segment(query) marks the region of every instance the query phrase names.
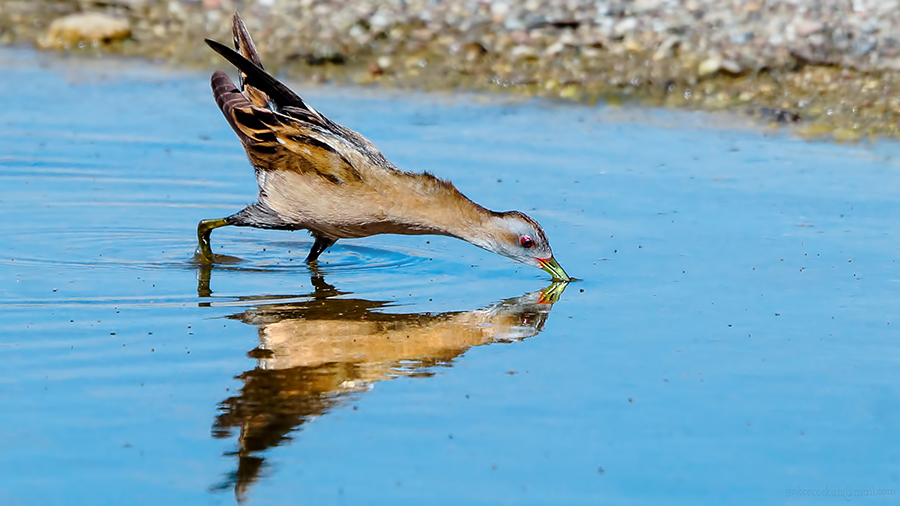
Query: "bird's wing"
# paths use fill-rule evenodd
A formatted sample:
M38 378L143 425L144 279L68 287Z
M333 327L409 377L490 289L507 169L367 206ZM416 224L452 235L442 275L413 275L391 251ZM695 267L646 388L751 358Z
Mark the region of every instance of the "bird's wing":
M254 165L261 170L290 170L304 174L317 175L337 184L345 184L361 180L360 173L350 159L355 159L358 164L366 162L358 159L358 153L340 137L318 124L302 120L265 108L254 105L248 97L238 89L224 72L218 71L212 75L211 83L216 102L226 119L239 137Z

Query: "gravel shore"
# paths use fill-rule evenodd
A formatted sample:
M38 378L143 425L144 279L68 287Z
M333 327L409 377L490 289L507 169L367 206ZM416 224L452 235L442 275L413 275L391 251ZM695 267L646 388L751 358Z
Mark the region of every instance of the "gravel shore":
M309 0L0 0L0 43L34 43L41 47L89 53L109 52L150 57L193 66L224 66L202 42L204 36L230 42L230 13L239 10L259 47L267 68L300 79L434 89L471 89L494 90L588 102L633 100L652 105L749 112L771 122L792 124L798 134L814 137L829 136L842 141L900 135L896 119L900 110L900 0L637 0L633 1L471 0L319 1ZM77 32L89 22L64 18L78 12L105 15L111 24L105 32L100 18L90 19L92 32Z

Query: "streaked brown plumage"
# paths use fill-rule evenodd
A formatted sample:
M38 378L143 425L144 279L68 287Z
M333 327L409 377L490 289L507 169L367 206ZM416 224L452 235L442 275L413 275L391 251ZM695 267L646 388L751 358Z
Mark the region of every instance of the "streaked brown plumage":
M240 70L240 87L236 86L223 71L213 73L211 84L217 105L240 139L256 172L259 189L258 202L227 218L202 221L198 227L200 260L210 263L214 261L208 238L212 229L227 225L289 230L308 229L316 239L306 261L312 262L338 239L362 237L378 234L437 234L460 238L482 248L546 270L557 280L570 280L555 260L544 232L536 221L517 211L499 213L488 210L466 198L451 183L427 173L411 173L400 170L390 162L364 137L327 119L283 84L263 70L259 55L240 17L235 13L233 24L235 51L207 38L207 44Z

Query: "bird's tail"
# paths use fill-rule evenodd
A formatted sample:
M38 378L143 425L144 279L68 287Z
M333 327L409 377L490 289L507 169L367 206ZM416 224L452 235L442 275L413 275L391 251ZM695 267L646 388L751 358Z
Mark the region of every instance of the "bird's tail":
M249 98L255 107L269 109L287 114L295 118L330 127L331 123L286 86L264 70L259 62L259 55L238 14L234 14L234 37L237 50L232 49L216 41L209 39L204 39L208 46L240 70L241 80L241 90ZM256 101L264 97L263 104Z
M233 39L235 50L259 68L263 69L260 55L243 21L238 12L235 12L233 19ZM241 92L243 91L252 104L257 107L272 108L271 99L266 93L253 85L247 73L241 70L239 83Z

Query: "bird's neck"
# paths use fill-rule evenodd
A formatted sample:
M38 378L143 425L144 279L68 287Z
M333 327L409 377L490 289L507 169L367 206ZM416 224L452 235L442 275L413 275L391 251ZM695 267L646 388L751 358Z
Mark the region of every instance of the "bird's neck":
M467 199L460 202L448 213L444 213L444 219L442 225L446 235L450 235L470 242L477 241L483 234L485 227L489 226L492 216L490 211L479 205Z
M393 220L398 226L394 233L409 234L437 234L455 237L492 251L492 247L496 242L495 236L497 232L496 214L470 200L455 188L450 182L439 179L427 174L408 174L407 184L391 205Z
M494 242L495 222L495 213L473 202L454 189L454 196L441 198L428 207L440 211L429 215L428 219L436 232L461 239L480 247L491 250L491 246Z

